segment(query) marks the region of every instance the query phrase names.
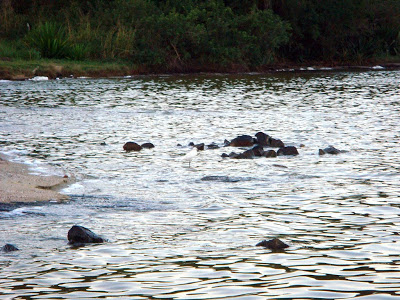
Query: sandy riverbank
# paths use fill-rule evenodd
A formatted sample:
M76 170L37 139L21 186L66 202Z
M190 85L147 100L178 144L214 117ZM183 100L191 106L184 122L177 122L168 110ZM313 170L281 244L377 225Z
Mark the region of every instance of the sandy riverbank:
M39 176L30 174L28 167L23 164L11 162L6 160L6 157L0 154L0 203L12 203L23 202L25 203L41 201L52 201L50 200L60 201L67 200L68 196L59 193L59 190L66 185L71 182L71 178L65 178L58 176Z

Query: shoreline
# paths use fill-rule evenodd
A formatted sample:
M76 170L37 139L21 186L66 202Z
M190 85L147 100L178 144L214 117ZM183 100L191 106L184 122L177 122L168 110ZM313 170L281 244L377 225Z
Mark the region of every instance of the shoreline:
M0 153L0 204L30 203L55 201L59 202L69 200L68 196L60 193L59 190L69 184L73 182L69 177L33 175L30 173L28 166L24 164L12 162L8 160L7 156Z
M278 63L274 65L257 68L253 70L239 67L223 68L195 68L183 70L168 71L156 70L135 67L126 62L81 61L45 60L30 61L12 60L8 61L0 60L0 80L22 81L31 79L37 77L47 77L48 79L65 78L74 78L85 77L94 78L131 77L145 75L185 75L208 74L227 74L231 75L240 74L272 74L291 73L330 72L360 71L381 70L400 70L400 61L396 60L379 60L367 62L363 65L350 65L346 64L340 65L321 62L312 62L301 64Z

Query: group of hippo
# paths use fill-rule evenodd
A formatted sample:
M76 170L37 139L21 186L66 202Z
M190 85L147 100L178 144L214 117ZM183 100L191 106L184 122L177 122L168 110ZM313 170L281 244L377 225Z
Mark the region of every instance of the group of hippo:
M253 147L240 153L232 152L228 154L224 152L221 156L224 158L243 159L251 159L257 157L274 157L286 155L290 155L294 156L300 154L295 146L285 146L282 140L273 138L263 132L257 132L254 137L247 135L238 136L231 141L225 140L223 147ZM145 148L150 149L155 147L152 143L145 143L141 145L135 142L128 142L124 144L123 149L128 152L133 151L139 151ZM194 144L192 141L189 146L195 147L200 151L207 149L216 149L221 147L218 144L212 143L206 146L204 143ZM319 155L330 154L338 154L345 151L339 150L332 146L330 146L324 149L319 149ZM277 152L274 149L264 150L264 147L269 148L278 148ZM301 144L300 147L305 146ZM178 146L182 146L179 143Z
M242 135L237 137L230 141L226 140L225 139L223 147L253 147L240 153L232 152L228 154L224 153L221 156L225 158L242 159L249 159L257 157L275 157L283 155L290 155L294 156L300 154L295 146L287 146L279 139L273 138L262 132L257 132L254 137L247 135ZM74 225L68 232L67 237L70 244L74 246L79 246L91 243L104 243L106 240L94 233L89 229L82 226ZM284 249L290 246L276 238L269 240L263 240L255 246L261 246L275 251ZM141 145L134 142L128 142L124 144L123 149L128 152L133 151L140 151L145 148L150 149L156 147L151 143L145 143ZM219 144L213 143L206 146L204 143L197 144L191 143L188 145L194 147L201 151L207 147L207 149L213 149L220 148ZM332 146L330 146L324 149L319 149L319 155L330 154L338 154L346 151L339 150ZM19 250L17 247L11 244L7 244L0 248L0 251L5 252L10 252ZM269 148L278 148L277 152L274 149L264 150L264 147Z

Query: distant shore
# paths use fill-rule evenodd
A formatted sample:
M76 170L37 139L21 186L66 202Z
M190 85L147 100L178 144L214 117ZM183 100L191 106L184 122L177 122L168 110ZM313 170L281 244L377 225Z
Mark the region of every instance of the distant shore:
M28 80L38 76L44 76L50 79L61 78L76 78L80 77L103 78L142 75L173 74L221 73L232 74L258 73L265 74L271 73L294 72L333 71L356 71L385 69L392 70L400 69L400 61L375 60L362 65L329 64L322 62L312 62L296 65L286 64L282 63L251 70L235 66L223 68L211 67L195 67L185 70L154 70L143 67L133 66L127 62L119 61L113 62L91 61L45 60L34 60L30 61L18 60L5 60L0 59L0 79L5 80Z
M24 164L16 163L8 161L6 156L0 154L0 204L17 203L28 203L48 201L63 201L68 199L68 196L58 192L64 186L71 183L71 179L58 176L43 176L30 174L28 167Z

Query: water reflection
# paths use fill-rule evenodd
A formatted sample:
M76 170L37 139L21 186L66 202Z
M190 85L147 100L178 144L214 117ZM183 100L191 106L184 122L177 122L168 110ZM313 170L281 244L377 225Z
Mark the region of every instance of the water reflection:
M9 82L0 84L0 149L37 166L47 164L46 171L74 174L79 181L64 191L72 196L71 202L18 207L2 207L0 211L0 242L17 244L21 252L0 255L1 278L0 288L5 297L19 297L36 299L120 297L130 299L300 299L382 299L399 297L400 284L399 261L399 174L400 166L397 148L399 140L399 72L295 74L231 76L219 75L142 77L127 79L89 79L31 82ZM304 144L297 157L245 160L222 159L220 154L234 150L225 148L204 151L193 160L191 169L180 159L188 150L189 141L220 144L240 134L255 134L260 129L290 145ZM110 243L73 249L66 244L66 233L73 224L82 224L109 239ZM291 246L287 251L278 253L253 246L261 240L278 236ZM128 140L154 143L157 147L136 153L124 153L121 146ZM350 152L334 156L318 156L318 149L331 145ZM230 180L201 180L206 177L234 179Z

